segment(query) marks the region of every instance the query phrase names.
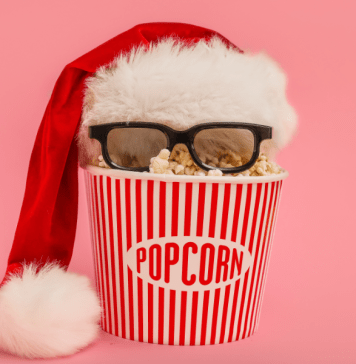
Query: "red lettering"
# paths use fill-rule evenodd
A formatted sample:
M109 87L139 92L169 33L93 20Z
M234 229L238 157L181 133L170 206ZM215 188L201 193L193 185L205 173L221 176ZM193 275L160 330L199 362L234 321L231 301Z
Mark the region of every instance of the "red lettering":
M141 263L145 261L146 259L146 249L144 248L138 248L136 252L137 257L136 262L137 260L137 272L140 273L141 271L140 267ZM139 253L143 252L142 253L142 254Z
M217 267L216 283L219 283L221 278L221 273L222 267L224 268L223 277L223 281L224 283L227 279L228 273L228 263L230 255L230 249L227 247L222 245L218 247ZM225 251L225 256L223 259L223 254Z
M241 273L242 263L243 256L243 252L240 253L240 258L238 257L236 248L235 250L234 248L232 254L231 266L230 279L232 279L234 275L234 269L236 264L238 275L242 274Z
M158 244L153 244L149 249L149 274L152 279L157 281L161 279L161 263L162 249L160 245ZM156 262L154 262L154 249L156 252ZM156 267L156 274L154 274L154 267Z
M194 284L196 280L196 275L194 274L191 275L190 279L188 279L188 264L189 252L189 248L191 248L193 254L197 254L198 248L196 244L192 242L189 242L184 245L183 250L182 274L182 281L185 285L189 286Z
M201 260L200 267L199 280L202 285L207 285L211 283L213 275L213 267L215 251L215 247L211 244L207 243L202 245L201 254ZM205 278L206 262L206 257L208 248L209 250L208 275L206 280Z
M173 265L177 264L179 259L179 248L178 244L174 243L167 243L165 246L165 282L168 283L170 282L170 266ZM173 256L171 260L171 257L171 247L173 250Z

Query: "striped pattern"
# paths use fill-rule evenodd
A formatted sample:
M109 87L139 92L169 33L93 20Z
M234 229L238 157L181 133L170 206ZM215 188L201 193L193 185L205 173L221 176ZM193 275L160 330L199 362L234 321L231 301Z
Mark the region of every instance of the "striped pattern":
M91 174L85 171L91 230L96 271L96 282L103 309L101 325L104 330L117 336L137 341L175 345L203 345L229 342L245 338L253 334L258 324L280 194L283 181L250 184L169 182L133 179L116 179L111 177ZM157 237L173 237L177 236L208 237L210 242L216 238L232 241L247 247L254 261L244 275L232 284L217 289L201 291L180 291L161 287L144 281L133 273L126 263L127 252L132 246Z

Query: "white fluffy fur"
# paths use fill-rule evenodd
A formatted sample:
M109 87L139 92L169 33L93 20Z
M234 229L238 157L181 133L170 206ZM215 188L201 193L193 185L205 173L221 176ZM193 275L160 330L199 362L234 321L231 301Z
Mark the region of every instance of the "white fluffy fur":
M208 42L202 41L188 48L174 38L164 39L148 48L133 49L129 54L121 54L108 66L100 67L94 76L88 79L84 102L81 127L79 134L80 158L81 164L86 164L100 153L99 142L88 139L88 126L92 125L122 121L145 121L156 122L168 125L177 130L182 130L203 122L216 121L235 121L262 124L272 126L274 143L279 149L284 147L291 139L296 129L297 119L295 112L286 100L286 77L279 65L263 53L255 54L241 53L227 46L217 36Z
M37 275L35 265L29 265L24 270L22 277L14 275L0 290L0 348L13 354L29 358L49 358L73 354L93 341L98 335L98 322L101 310L98 298L87 277L68 272L56 265L47 265Z

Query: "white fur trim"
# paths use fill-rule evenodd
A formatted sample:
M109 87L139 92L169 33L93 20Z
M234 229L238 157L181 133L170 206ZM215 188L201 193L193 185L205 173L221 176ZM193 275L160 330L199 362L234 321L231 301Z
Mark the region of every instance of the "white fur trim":
M91 343L98 335L98 322L101 310L98 298L87 277L68 272L56 265L47 265L36 274L36 268L33 264L25 267L22 277L14 275L0 290L0 348L16 355L29 358L49 358L68 355L72 354Z
M181 131L202 122L215 121L239 121L273 126L273 139L279 149L284 147L291 139L297 127L297 116L286 98L286 76L278 64L265 54L240 53L232 48L228 48L217 36L208 42L203 40L192 46L188 47L173 38L164 39L155 45L151 44L148 50L143 47L133 50L128 54L120 54L110 65L99 68L94 76L88 79L83 108L82 123L79 134L80 158L82 164L97 157L100 153L99 142L88 139L88 126L92 125L122 121L147 121L163 123Z

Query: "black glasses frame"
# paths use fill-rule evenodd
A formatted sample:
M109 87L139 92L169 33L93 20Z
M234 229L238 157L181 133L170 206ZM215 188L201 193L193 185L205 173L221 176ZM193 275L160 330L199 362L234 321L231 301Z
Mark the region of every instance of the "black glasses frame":
M126 167L120 166L113 162L110 157L107 146L107 136L111 130L119 128L140 128L157 129L164 133L167 139L167 149L171 152L176 144L182 144L186 145L193 159L197 166L206 171L218 169L225 173L238 173L246 170L253 166L259 156L260 150L260 144L263 140L272 138L272 127L263 125L235 122L227 122L205 123L200 124L183 131L178 131L162 124L150 122L118 122L89 126L89 138L95 139L100 142L102 149L102 154L105 161L112 169L116 169L141 172L149 171L149 167ZM218 128L245 129L251 131L254 137L254 150L250 161L246 164L242 166L233 168L225 168L213 167L202 162L199 158L195 150L194 143L194 139L198 132L209 129L215 129Z

